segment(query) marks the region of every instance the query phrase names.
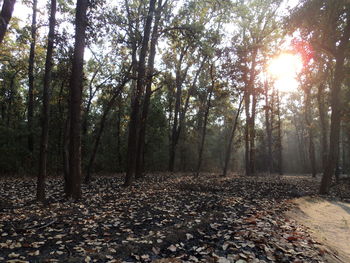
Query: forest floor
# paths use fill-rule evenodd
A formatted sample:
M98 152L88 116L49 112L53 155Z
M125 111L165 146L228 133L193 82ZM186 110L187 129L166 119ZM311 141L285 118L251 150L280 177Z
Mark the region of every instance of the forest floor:
M339 256L314 234L311 227L303 222L297 215L302 213L302 207L295 198L307 196L316 200L320 180L306 176L266 176L254 177L232 176L224 178L212 174L208 174L195 178L187 174L152 174L128 188L123 188L121 175L98 177L94 179L90 186L83 186L83 199L78 202L64 200L62 179L52 178L48 180L48 203L44 206L33 201L35 197L35 179L0 179L0 262L107 262L111 263L130 262L178 263L183 262L216 262L220 263L269 262L331 262ZM349 186L340 185L332 188L331 196L322 197L329 201L342 200L346 205L350 200Z

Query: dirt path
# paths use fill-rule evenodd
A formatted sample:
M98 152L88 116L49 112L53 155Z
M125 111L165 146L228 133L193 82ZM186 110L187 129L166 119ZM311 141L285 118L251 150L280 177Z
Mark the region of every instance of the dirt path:
M330 262L342 262L346 263L350 262L350 204L337 201L330 201L320 198L305 197L294 200L298 205L299 209L295 209L294 211L288 213L288 215L302 224L310 228L312 236L331 250L332 252L329 259Z

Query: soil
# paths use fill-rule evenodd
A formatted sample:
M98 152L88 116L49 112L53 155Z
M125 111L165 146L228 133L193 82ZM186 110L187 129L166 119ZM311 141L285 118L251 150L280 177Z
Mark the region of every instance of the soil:
M328 249L330 253L326 253L331 257L327 260L330 262L350 262L350 203L333 200L328 200L321 197L304 197L293 200L297 204L297 208L287 213L287 215L309 228L311 235Z

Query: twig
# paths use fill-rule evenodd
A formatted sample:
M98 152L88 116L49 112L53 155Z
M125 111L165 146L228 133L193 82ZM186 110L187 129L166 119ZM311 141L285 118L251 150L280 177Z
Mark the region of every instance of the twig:
M57 222L57 219L54 219L54 220L46 224L42 225L38 226L40 225L35 225L20 229L17 230L23 231L24 230L37 229L37 230L45 228Z

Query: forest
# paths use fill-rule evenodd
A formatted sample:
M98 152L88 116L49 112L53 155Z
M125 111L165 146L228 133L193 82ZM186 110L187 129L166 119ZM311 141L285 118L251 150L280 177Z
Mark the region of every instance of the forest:
M350 212L350 83L350 2L345 0L202 0L2 0L0 15L0 262L153 262L157 263L206 262L350 262L349 226ZM323 239L311 232L315 227L320 232Z

